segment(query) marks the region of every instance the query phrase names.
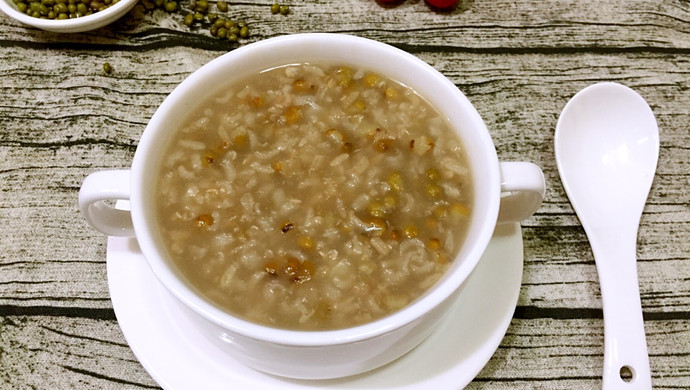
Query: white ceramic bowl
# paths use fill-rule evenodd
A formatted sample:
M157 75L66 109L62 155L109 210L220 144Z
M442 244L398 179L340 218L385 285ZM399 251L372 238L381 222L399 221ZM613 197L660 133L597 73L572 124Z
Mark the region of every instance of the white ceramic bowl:
M505 205L507 219L520 220L532 214L540 204L544 193L544 181L542 171L532 163L500 163L486 127L471 103L450 81L429 65L404 51L376 41L346 35L326 34L298 34L261 41L235 50L212 61L191 75L170 94L156 112L146 128L136 151L131 171L106 171L93 173L84 181L80 193L80 208L89 222L100 231L113 235L135 235L151 269L168 291L179 300L198 329L231 355L255 369L278 375L299 378L331 378L352 375L376 368L401 356L413 348L432 332L460 291L465 280L475 268L492 235L505 200L521 194L528 196ZM201 297L177 273L166 257L166 250L158 237L154 214L156 200L153 185L169 130L175 128L196 106L189 102L200 102L230 80L276 66L300 62L324 62L351 65L385 75L411 87L424 96L445 115L467 148L474 179L474 204L468 236L455 261L437 285L409 306L383 319L347 329L328 331L290 331L255 324L228 314ZM130 199L131 213L108 207L108 199Z
M138 0L121 0L117 3L101 11L85 16L73 19L55 20L36 18L28 15L19 11L12 0L0 0L0 10L10 17L24 24L48 31L70 33L82 32L96 29L102 27L111 23L125 15L128 11L134 7Z

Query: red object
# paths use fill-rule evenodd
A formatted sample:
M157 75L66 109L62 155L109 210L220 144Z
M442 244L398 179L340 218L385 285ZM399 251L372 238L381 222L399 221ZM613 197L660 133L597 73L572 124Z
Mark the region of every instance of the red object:
M433 7L439 9L443 10L447 10L456 7L459 1L460 0L426 0L427 3Z

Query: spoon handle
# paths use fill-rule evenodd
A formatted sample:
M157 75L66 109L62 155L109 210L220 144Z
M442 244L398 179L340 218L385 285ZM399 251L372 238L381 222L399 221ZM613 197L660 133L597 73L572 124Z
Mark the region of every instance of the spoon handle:
M587 233L591 243L600 281L604 319L605 340L603 386L603 390L616 390L620 389L633 390L651 389L651 377L638 283L636 253L637 224L630 224L635 227L621 233L618 229L603 229L593 234Z

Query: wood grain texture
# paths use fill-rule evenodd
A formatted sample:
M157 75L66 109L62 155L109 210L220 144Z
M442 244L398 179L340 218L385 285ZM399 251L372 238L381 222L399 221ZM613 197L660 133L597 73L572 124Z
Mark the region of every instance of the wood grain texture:
M245 43L297 32L340 32L376 39L409 51L441 71L467 95L487 124L501 160L530 160L542 166L547 180L547 197L536 215L524 222L525 270L517 309L511 328L491 361L469 387L475 389L600 389L603 325L597 274L588 241L561 185L553 156L553 135L559 113L569 98L582 88L599 81L615 81L632 87L650 103L659 124L661 145L659 165L641 223L638 240L638 272L655 389L690 389L690 130L690 1L670 1L463 0L453 13L434 13L420 0L408 0L395 7L383 7L371 0L325 0L291 3L291 16L270 15L270 1L230 2L230 16L249 21L253 36ZM56 34L28 28L0 14L0 303L0 389L145 389L158 387L132 355L116 323L109 298L105 267L105 238L88 227L78 211L76 201L81 180L93 170L128 168L145 124L168 93L197 68L237 46L212 38L206 28L187 28L181 24L187 2L182 2L182 12L172 15L157 10L138 19L130 15L108 27L81 34ZM108 61L115 71L107 76L101 68Z
M144 389L159 388L143 369L124 340L116 321L42 316L20 317L7 316L0 319L0 349L3 353L0 358L0 387L7 389L30 389Z
M94 388L103 389L142 389L157 388L155 383L142 368L125 342L115 321L80 318L33 316L6 316L0 320L0 382L2 388L22 389L27 388L54 389ZM468 388L473 389L501 388L520 389L601 389L601 366L603 358L600 346L603 341L601 321L595 319L571 320L565 328L561 320L549 319L516 319L512 322L500 347L487 365ZM690 347L673 341L690 337L690 325L687 321L651 322L646 327L655 389L673 389L688 388L690 384L686 369L676 361L677 357L690 355ZM543 329L558 330L547 333Z
M686 1L596 0L576 2L565 0L549 1L547 6L540 0L522 1L499 0L495 1L463 0L455 11L448 13L433 13L422 0L410 0L394 7L382 7L372 0L335 0L296 2L290 4L293 13L287 17L269 14L271 0L257 1L230 1L229 17L244 19L251 24L254 40L296 32L337 32L354 34L411 47L428 46L484 51L589 50L603 52L654 48L662 52L688 49L690 45L688 26L690 19L690 7ZM27 31L15 22L5 19L0 22L6 39L29 46L45 43L60 45L69 42L88 44L110 43L115 45L140 46L175 45L221 47L209 34L201 29L192 38L181 21L189 9L183 1L180 13L170 16L161 11L137 19L130 17L95 32L66 36L34 30Z

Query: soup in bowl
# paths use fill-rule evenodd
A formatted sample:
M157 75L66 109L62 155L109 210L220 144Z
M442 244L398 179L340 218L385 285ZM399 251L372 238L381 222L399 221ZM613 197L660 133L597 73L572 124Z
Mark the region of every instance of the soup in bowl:
M204 297L232 314L260 324L293 330L325 330L346 328L371 322L405 307L419 297L439 279L452 262L466 234L472 207L472 182L465 149L445 118L412 89L372 72L344 65L301 63L269 69L232 82L201 104L170 137L158 175L156 221L166 252L180 274Z
M130 171L101 171L87 177L80 192L80 206L89 223L106 234L134 235L154 274L210 339L247 365L272 374L298 378L331 378L357 374L386 364L408 352L432 332L458 294L483 253L498 222L523 220L536 210L544 194L542 170L530 163L499 163L489 133L473 106L448 79L419 59L394 47L366 39L337 34L301 34L266 40L237 49L200 68L174 90L155 113L142 136ZM107 200L130 199L132 212L112 209Z

